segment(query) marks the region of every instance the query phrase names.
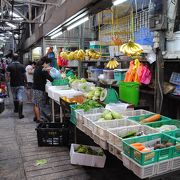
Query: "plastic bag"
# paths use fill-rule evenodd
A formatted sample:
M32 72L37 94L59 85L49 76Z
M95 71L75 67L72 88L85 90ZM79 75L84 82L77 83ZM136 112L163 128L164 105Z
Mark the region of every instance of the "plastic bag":
M54 79L61 79L61 77L60 73L57 69L53 68L50 70L50 76Z

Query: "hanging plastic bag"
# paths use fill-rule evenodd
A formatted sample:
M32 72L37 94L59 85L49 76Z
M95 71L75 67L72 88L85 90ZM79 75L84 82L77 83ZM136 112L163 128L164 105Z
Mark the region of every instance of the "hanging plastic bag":
M50 71L50 76L54 79L61 79L61 77L60 73L56 68L52 68Z
M143 63L140 68L138 70L138 74L140 82L140 83L148 85L149 84L150 84L152 76L152 74L148 66L147 65L143 65Z
M134 65L134 61L130 61L130 65L128 71L126 73L125 77L124 82L133 82L133 81L135 74Z

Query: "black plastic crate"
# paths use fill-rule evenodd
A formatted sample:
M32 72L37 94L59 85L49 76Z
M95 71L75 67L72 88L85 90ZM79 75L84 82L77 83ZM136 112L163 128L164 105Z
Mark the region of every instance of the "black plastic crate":
M38 146L67 146L69 142L69 131L67 127L65 127L65 125L61 123L40 123L36 129L37 131Z

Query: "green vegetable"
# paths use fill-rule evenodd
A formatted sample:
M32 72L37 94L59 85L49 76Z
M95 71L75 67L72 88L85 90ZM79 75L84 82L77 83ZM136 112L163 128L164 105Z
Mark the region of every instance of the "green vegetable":
M82 104L81 105L77 105L76 109L77 108L78 109L82 109L86 112L94 108L102 107L102 105L97 102L93 100L88 100L86 101Z
M111 114L112 113L109 113L105 115L104 118L106 120L112 120L113 118Z
M122 115L114 111L111 112L114 119L121 119L122 117Z
M97 151L92 149L91 147L83 145L81 145L76 148L78 149L75 149L75 152L80 153L86 154L95 155L103 156L104 154L104 153L101 149Z
M121 137L124 138L122 139L133 137L136 135L136 132L130 132L126 135Z

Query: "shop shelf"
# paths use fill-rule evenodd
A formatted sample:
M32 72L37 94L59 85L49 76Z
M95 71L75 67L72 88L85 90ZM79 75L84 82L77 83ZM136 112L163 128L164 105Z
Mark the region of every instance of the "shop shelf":
M156 113L150 113L152 114L147 114L138 116L134 116L127 118L129 119L140 123L140 121L151 116L155 114ZM172 119L161 115L161 118L157 121L156 122L164 121L169 120L170 120Z
M122 127L125 127L134 125L138 125L137 123L126 119L119 119L121 120L116 120L106 121L96 122L94 127L93 129L93 133L97 135L105 138L106 139L107 139L109 135L108 134L107 129Z
M123 151L126 155L130 157L135 161L141 165L146 165L158 162L165 160L167 160L173 157L173 153L175 149L175 146L168 147L160 149L152 150L148 152L142 152L134 148L131 144L136 143L142 143L143 145L152 147L154 145L158 143L166 142L170 142L174 144L174 145L176 144L176 140L164 134L158 133L160 134L155 134L144 136L132 138L127 139L123 140Z
M164 120L166 121L162 121L158 122L160 121L149 123L148 123L145 125L155 128L159 128L164 125L174 125L178 128L180 129L180 121L178 120Z
M131 132L142 132L145 134L143 135L155 134L153 133L158 133L158 130L155 129L147 126L143 126L139 125L137 126L133 126L123 127L112 129L107 130L108 132L108 136L109 134L107 141L108 143L112 143L114 145L118 146L120 150L124 149L122 147L122 142L123 138L121 138L121 137L126 135Z
M59 146L68 145L68 137L69 133L68 128L65 127L64 124L60 123L40 123L36 129L37 132L38 146Z

